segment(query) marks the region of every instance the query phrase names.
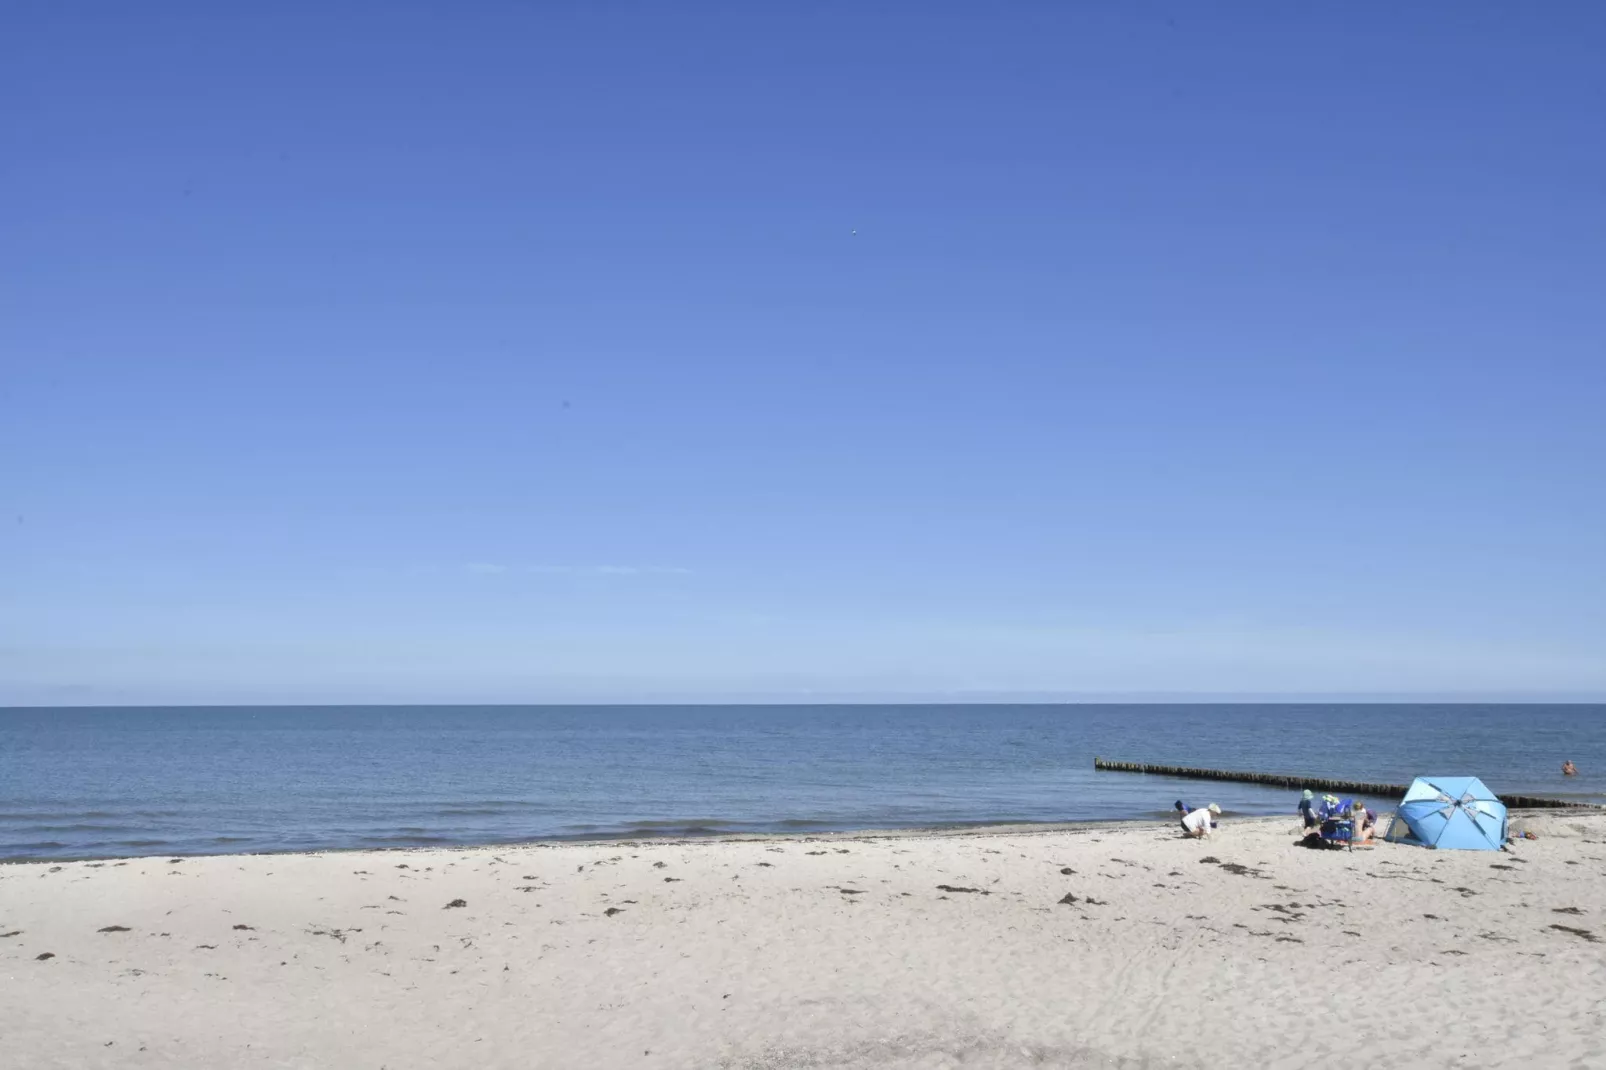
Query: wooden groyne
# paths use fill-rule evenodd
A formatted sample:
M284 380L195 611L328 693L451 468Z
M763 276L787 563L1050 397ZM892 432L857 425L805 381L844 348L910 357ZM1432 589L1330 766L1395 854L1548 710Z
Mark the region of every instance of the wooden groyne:
M1361 782L1299 775L1230 771L1115 761L1094 757L1094 770L1158 775L1186 779L1225 781L1335 793L1383 797L1402 796L1408 790L1406 785ZM1510 808L1595 808L1590 804L1534 796L1501 794L1499 798Z

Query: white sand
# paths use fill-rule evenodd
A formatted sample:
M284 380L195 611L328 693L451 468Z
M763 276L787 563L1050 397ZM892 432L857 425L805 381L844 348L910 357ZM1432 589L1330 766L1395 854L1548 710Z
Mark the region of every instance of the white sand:
M1291 820L1228 822L1211 843L1188 842L1157 826L953 836L852 837L239 857L0 866L0 999L0 1064L9 1067L318 1067L402 1070L427 1067L1117 1067L1606 1066L1606 816L1526 818L1541 837L1502 854L1439 852L1389 845L1354 854L1297 849ZM1242 874L1201 860L1208 856L1251 868ZM939 883L985 891L942 893Z

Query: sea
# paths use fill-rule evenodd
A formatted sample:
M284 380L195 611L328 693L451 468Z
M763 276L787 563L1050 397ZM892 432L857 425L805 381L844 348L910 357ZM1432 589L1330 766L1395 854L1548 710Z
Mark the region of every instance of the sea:
M59 859L512 843L537 840L661 838L1168 818L1173 802L1220 803L1226 816L1294 813L1297 792L1251 785L1094 771L1093 758L1402 783L1419 774L1478 775L1494 790L1606 804L1606 705L1076 705L958 706L428 706L0 709L0 860ZM1576 762L1578 777L1559 774L1565 759Z

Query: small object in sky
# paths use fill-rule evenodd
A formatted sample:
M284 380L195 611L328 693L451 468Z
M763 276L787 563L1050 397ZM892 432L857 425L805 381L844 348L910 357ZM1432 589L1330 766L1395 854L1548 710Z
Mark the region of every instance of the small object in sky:
M851 235L856 236L857 234L857 229L855 228L851 230Z

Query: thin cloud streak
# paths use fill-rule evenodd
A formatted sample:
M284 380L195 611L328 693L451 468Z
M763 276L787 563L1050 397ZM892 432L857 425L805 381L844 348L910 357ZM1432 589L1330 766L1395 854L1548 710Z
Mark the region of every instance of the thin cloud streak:
M476 562L464 566L469 573L477 575L498 575L516 573L550 576L644 577L657 576L687 576L693 574L691 569L680 567L624 565L531 565L517 566L494 563Z
M601 565L593 566L528 566L527 571L537 574L543 574L617 576L675 576L691 575L691 570L686 568L657 566Z

